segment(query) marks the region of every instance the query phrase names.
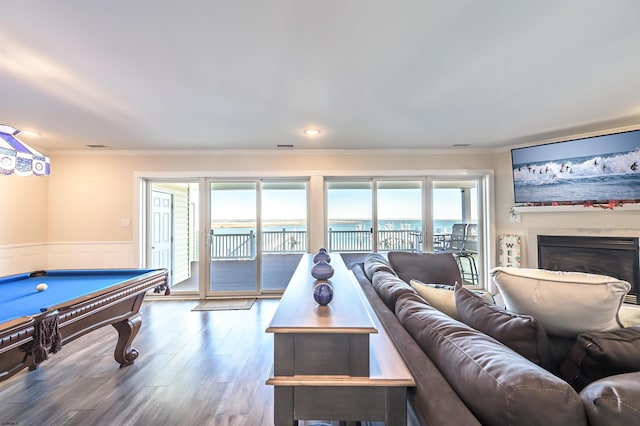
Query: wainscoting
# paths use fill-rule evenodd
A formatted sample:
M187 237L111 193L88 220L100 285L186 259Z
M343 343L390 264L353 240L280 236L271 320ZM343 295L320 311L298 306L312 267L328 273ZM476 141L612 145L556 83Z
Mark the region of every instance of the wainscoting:
M46 269L48 264L48 249L47 244L21 244L23 245L0 246L0 276L6 276L29 271Z
M0 246L0 277L34 270L49 269L133 268L137 267L135 252L135 246L133 242L114 242L74 242L31 244Z

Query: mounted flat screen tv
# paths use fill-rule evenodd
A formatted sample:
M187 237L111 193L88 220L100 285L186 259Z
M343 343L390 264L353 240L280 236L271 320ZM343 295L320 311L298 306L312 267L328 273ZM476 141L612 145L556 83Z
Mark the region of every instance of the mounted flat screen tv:
M631 131L520 148L511 149L513 173L514 195L515 203L522 205L566 205L592 203L607 203L613 200L625 203L640 203L640 130Z

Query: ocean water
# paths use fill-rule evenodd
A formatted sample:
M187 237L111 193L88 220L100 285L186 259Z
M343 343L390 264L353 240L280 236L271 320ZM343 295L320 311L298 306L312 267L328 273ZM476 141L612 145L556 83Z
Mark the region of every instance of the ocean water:
M380 220L379 231L390 230L408 230L420 232L422 229L421 221L413 220L393 220L383 221L385 220L381 221ZM335 231L356 230L367 230L372 228L372 221L350 221L352 222L338 223L330 224L329 228ZM434 220L433 232L438 233L450 233L453 223L460 223L460 220Z
M516 203L541 202L569 202L623 200L640 200L640 148L636 150L599 156L577 157L553 161L522 164L515 164L513 170L515 193L515 199Z
M421 222L414 220L391 220L380 222L379 230L404 230L421 231ZM334 223L329 226L333 231L369 230L372 226L371 221L363 220L355 220L351 221L342 221L339 223ZM433 232L437 234L444 233L450 233L453 223L460 223L460 220L434 220ZM214 229L216 234L243 234L248 233L252 229L240 225ZM304 230L303 226L291 224L285 224L274 226L265 226L262 231L273 232L282 231L283 228L289 231L295 231Z

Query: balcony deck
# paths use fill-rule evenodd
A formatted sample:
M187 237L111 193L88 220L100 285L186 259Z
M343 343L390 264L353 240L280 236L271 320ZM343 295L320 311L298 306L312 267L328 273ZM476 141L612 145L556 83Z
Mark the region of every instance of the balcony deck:
M258 287L257 235L252 230L242 233L211 233L210 276L208 280L209 290L222 296L234 292L256 294ZM283 230L263 232L261 240L262 261L261 268L261 292L274 293L282 292L288 284L303 253L300 249L306 247L306 231ZM348 267L355 262L361 262L371 252L372 232L359 230L337 231L329 229L328 246L329 252L340 252ZM378 252L397 251L405 251L418 252L422 251L422 233L409 230L379 230L378 235ZM198 291L199 273L197 262L193 262L191 270L191 278L171 286L174 293ZM433 249L443 250L447 235L439 234L433 236ZM461 269L466 284L476 284L475 280L468 282L467 277L478 273L468 274L461 263Z
M210 269L215 272L214 290L222 292L239 291L256 291L256 261L246 260L242 261L222 260L212 260ZM298 253L295 254L264 254L262 267L263 277L263 291L281 291L285 289L297 265L302 254ZM198 290L198 262L192 262L192 275L190 279L176 284L171 287L172 293L187 292L193 292ZM346 253L341 255L348 267L357 262L363 262L367 253Z

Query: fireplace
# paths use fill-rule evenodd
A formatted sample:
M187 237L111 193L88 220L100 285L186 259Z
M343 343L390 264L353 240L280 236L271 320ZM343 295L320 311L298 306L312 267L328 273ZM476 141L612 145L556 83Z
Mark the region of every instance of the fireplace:
M635 237L556 236L545 235L538 235L538 268L557 271L573 271L612 276L630 283L632 287L625 301L629 303L639 304L640 270L640 257L639 238Z

